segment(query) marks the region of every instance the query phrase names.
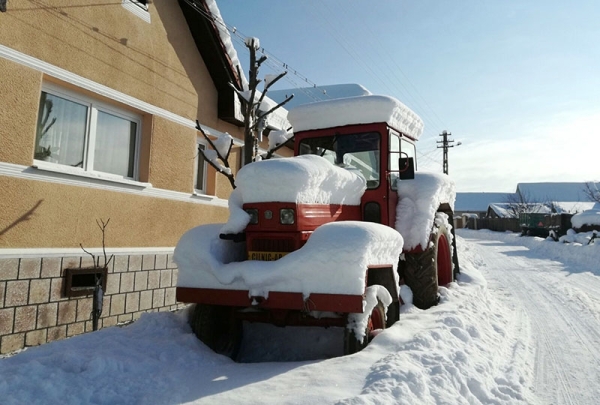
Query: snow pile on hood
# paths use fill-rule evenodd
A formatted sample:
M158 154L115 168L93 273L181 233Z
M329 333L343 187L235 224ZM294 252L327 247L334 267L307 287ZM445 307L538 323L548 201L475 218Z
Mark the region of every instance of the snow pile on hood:
M307 298L312 293L322 293L363 295L366 283L365 276L368 265L393 264L395 277L398 259L402 251L403 240L399 233L393 229L380 224L351 221L345 221L325 224L315 230L304 247L283 257L276 261L249 261L235 262L244 258L244 244L219 239L220 224L198 226L192 229L182 236L175 250L174 259L179 268L178 287L222 288L237 290L249 290L249 295L267 297L269 291L300 292Z
M353 97L310 103L291 108L288 114L288 119L294 128L294 132L326 128L331 128L355 124L363 124L385 122L391 127L404 133L416 140L421 136L424 126L423 122L419 116L398 100L392 97L377 95L368 95L364 96Z
M571 223L574 228L580 228L586 225L600 225L600 210L588 210L581 213L574 215L571 219Z
M436 212L442 203L448 203L453 210L456 196L454 182L447 175L434 173L419 172L415 174L415 180L397 180L399 198L397 206L395 227L403 236L405 244L405 250L411 250L420 245L422 249L426 249L433 226Z
M227 223L221 233L238 233L244 230L249 221L249 217L242 209L243 203L270 202L285 202L311 204L331 204L360 205L361 198L366 188L366 180L355 171L351 171L335 166L324 158L316 155L304 155L283 159L273 159L255 162L245 166L238 172L236 179L236 189L229 199L230 215Z

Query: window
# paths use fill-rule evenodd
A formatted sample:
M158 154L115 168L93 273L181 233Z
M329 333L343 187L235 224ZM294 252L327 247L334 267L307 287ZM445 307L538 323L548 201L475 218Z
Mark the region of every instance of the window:
M150 14L148 8L149 0L122 0L122 6L129 11L135 15L148 23L152 22L151 21Z
M395 132L390 132L390 148L389 169L391 172L390 176L391 176L390 182L392 189L396 189L396 180L399 176L399 159L402 158L412 157L414 162L415 169L416 171L416 152L415 145Z
M41 93L38 118L34 159L69 168L70 171L106 174L111 177L137 180L137 159L141 117L135 114L52 85L44 85Z
M130 0L131 2L144 10L148 11L148 4L147 6L148 1L146 0Z
M337 134L323 137L305 138L300 141L299 150L299 154L316 154L328 160L333 164L355 171L364 177L367 182L367 189L374 189L379 187L380 179L379 159L380 149L380 136L378 132L370 132L366 133L346 134Z
M200 193L206 193L206 182L207 164L203 154L198 151L197 156L196 162L196 166L194 180L194 186L195 192ZM198 141L197 143L197 147L202 150L206 150L206 145Z

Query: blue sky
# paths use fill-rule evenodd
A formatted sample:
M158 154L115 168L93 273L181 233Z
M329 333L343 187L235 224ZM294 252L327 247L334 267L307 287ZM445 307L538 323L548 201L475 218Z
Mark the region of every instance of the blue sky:
M418 145L421 155L419 163L421 169L441 171L441 150L435 148L441 130L448 130L461 145L450 150L449 169L459 191L514 191L518 182L554 181L558 182L600 180L600 8L594 0L568 2L551 0L511 1L428 1L387 0L374 2L351 0L304 1L290 0L216 0L225 22L244 36L258 37L265 50L273 56L260 75L280 70L278 62L286 62L299 75L290 74L277 88L290 88L314 83L318 85L360 83L374 93L394 96L416 111L425 121L425 132ZM248 53L239 41L234 41L241 61L247 67Z

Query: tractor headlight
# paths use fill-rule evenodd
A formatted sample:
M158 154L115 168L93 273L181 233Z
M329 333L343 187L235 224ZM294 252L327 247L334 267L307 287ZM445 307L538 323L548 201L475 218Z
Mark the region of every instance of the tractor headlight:
M258 224L258 209L245 209L246 213L250 216L250 220L249 224L256 225L254 224Z
M295 222L295 213L293 209L283 208L284 209L280 209L280 223L283 224L294 224Z

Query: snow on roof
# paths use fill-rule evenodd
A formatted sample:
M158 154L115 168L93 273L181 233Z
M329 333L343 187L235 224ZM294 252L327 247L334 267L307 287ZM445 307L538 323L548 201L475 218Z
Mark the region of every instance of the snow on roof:
M419 138L423 131L423 122L419 116L399 101L389 96L373 95L363 96L324 101L301 105L291 109L288 114L288 119L296 132L315 129L329 128L357 124L385 122L390 126L415 139Z
M480 192L456 192L456 198L455 211L472 211L485 212L491 203L505 203L512 193L481 192Z
M174 260L179 267L178 286L238 290L248 290L250 295L268 297L269 291L294 292L303 293L305 300L312 293L363 295L365 290L366 280L366 270L369 265L390 264L394 267L393 275L397 277L396 271L398 258L402 251L403 241L401 236L396 230L380 224L352 221L342 221L325 224L316 229L302 249L292 252L276 261L242 261L245 257L245 244L220 239L219 235L222 224L203 225L192 229L182 236L174 251Z
M571 219L571 223L574 228L580 228L586 225L596 225L600 226L600 210L588 210L581 213L574 215Z
M248 90L249 86L247 78L245 77L244 70L241 64L236 50L234 46L229 32L215 0L206 0L207 6L215 21L215 25L218 31L219 36L227 54L230 59L234 69L239 72L243 90ZM274 129L286 129L290 127L287 117L287 110L281 106L267 117L267 127ZM269 108L278 104L272 100L267 96L263 102L264 106ZM254 40L258 43L258 38L247 38L246 41ZM263 111L268 111L268 109Z
M269 97L278 102L284 101L288 96L293 94L294 98L285 106L288 110L296 106L315 102L336 99L368 95L373 94L361 84L335 84L315 87L295 88L291 89L275 90L269 90Z
M517 216L515 212L509 208L512 206L508 203L493 203L488 206L488 210L492 210L498 217L503 218L517 218Z
M454 208L455 198L455 185L452 179L446 175L435 173L420 172L415 174L415 180L398 180L398 199L395 228L402 234L405 244L405 250L410 250L420 246L423 250L427 247L437 210L442 203L447 203Z
M361 198L366 188L366 180L355 171L344 169L334 165L324 158L316 155L302 155L283 159L273 159L255 162L245 166L238 172L235 183L236 187L229 200L230 212L229 220L223 229L223 233L235 233L242 232L248 223L249 217L242 209L243 203L270 202L286 202L312 204L333 204L360 205Z
M600 209L600 203L581 201L583 202L569 202L553 201L552 204L556 209L558 213L573 213L573 214L593 209Z
M554 201L569 202L590 201L584 193L585 183L567 182L547 182L545 183L519 183L517 186L517 192L521 192L526 198L532 202L543 202Z

